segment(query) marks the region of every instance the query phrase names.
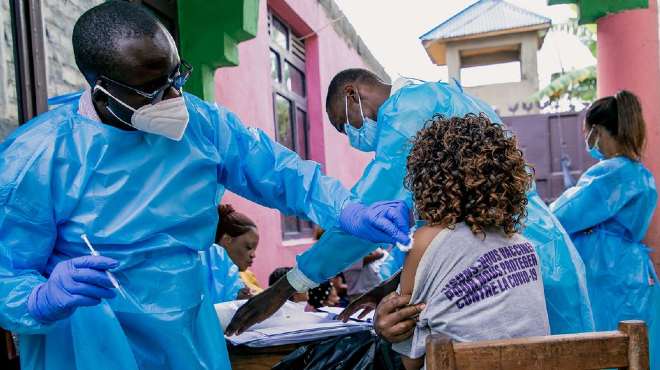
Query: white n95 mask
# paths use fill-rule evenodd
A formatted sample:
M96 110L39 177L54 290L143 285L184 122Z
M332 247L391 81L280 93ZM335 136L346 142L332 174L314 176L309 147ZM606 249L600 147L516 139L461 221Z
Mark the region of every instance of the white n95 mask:
M147 104L141 107L137 110L115 97L101 86L97 85L93 89L101 91L126 108L133 112L130 123L122 119L108 107L109 112L119 120L128 125L133 127L138 130L149 133L163 136L176 141L180 141L185 133L189 119L189 114L183 96L169 99L163 100L155 104Z

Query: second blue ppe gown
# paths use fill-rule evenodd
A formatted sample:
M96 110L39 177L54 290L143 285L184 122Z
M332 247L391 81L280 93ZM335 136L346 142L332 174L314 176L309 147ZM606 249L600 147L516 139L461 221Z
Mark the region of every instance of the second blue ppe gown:
M208 289L213 304L236 300L238 294L241 289L245 288L245 284L240 278L238 266L235 265L223 247L214 243L208 250L201 251L200 255L203 264L206 268Z
M619 321L636 319L646 321L651 341L650 351L653 370L660 370L660 285L647 246L642 243L650 224L657 200L656 186L652 174L640 163L622 156L600 161L585 172L575 186L565 191L550 207L570 235L585 264L589 291L596 329L600 331L615 330Z
M353 197L367 205L377 201L394 199L406 201L412 210L412 195L404 186L407 157L411 147L411 140L436 113L448 117L485 112L494 123L502 121L487 104L464 93L460 87L440 82L432 82L403 87L392 95L379 109L377 114L378 140L374 159L368 165L364 173L352 189ZM540 258L549 319L553 334L593 331L594 327L585 279L584 266L569 237L533 188L528 195L527 220L524 234L535 246ZM335 228L326 232L314 246L297 257L297 267L307 279L318 283L331 277L375 249L377 245L348 235Z
M301 160L295 153L276 143L260 130L246 128L235 115L223 108L206 103L190 95L185 95L191 121L181 142L138 131L124 131L80 116L77 99L37 117L15 131L0 147L0 326L19 334L22 369L36 370L230 369L230 365L221 328L206 289L206 272L197 251L212 244L218 218L216 206L225 188L258 203L307 218L326 227L335 225L342 206L351 194L336 180L323 176L317 163ZM115 273L130 299L103 300L99 306L78 308L69 318L49 324L39 323L27 312L27 299L34 287L43 282L58 261L90 253L79 238L85 232L98 252L121 262Z

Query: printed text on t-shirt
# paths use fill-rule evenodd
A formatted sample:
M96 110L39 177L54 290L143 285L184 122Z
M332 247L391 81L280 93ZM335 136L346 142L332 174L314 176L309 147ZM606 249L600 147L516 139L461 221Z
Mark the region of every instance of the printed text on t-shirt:
M455 301L456 306L460 309L517 287L521 286L538 279L537 267L538 261L533 246L527 242L494 249L480 256L475 263L456 275L443 287L442 291L450 301Z

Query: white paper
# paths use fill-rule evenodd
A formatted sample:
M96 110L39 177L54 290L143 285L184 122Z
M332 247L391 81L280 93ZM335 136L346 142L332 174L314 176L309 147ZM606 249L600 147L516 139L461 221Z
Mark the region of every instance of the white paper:
M297 304L292 302L287 302L274 315L260 323L255 325L240 335L226 337L228 341L235 345L244 344L251 347L262 347L304 342L366 330L371 330L372 326L370 322L351 321L344 323L335 319L336 313L316 312L304 312L304 305ZM224 330L237 310L246 301L233 301L215 305L216 312Z

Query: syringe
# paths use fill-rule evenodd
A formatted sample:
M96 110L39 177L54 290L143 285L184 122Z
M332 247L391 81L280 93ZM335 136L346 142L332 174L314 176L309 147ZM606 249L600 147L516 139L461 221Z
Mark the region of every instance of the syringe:
M106 270L105 272L112 284L119 292L122 296L123 298L127 299L127 296L123 289L120 285L118 281L115 277L111 272ZM101 254L93 248L86 234L81 234L81 238L84 242L91 252L91 255L96 256L100 256Z

